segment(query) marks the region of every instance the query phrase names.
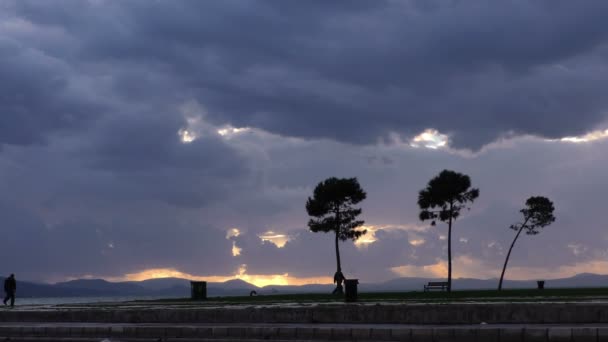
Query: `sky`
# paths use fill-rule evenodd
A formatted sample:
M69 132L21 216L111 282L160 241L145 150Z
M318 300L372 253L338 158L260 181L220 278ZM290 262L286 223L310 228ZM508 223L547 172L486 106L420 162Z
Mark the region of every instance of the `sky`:
M608 160L608 24L608 1L520 0L284 1L280 0L166 1L56 0L52 1L0 0L0 273L15 273L19 279L50 282L86 277L118 281L173 276L219 281L237 278L259 285L329 283L336 267L332 235L308 232L305 202L319 182L329 177L357 177L368 197L361 205L368 234L361 241L341 243L343 271L347 277L373 283L399 277L445 277L447 253L446 224L431 225L418 219L417 194L440 170L449 169L468 174L481 196L454 224L454 277L497 278L514 233L508 226L519 221L526 198L536 195L547 196L555 203L557 221L535 236L521 236L511 257L506 279L560 278L584 272L608 273L608 228L605 221Z

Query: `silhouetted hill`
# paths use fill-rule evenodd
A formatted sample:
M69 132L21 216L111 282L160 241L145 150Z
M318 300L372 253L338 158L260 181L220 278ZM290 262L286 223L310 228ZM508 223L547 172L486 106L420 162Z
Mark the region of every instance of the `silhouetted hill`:
M417 278L413 277L406 277L404 278L400 278L394 279L381 283L367 283L363 282L360 286L361 291L376 292L388 292L409 291L418 290L422 289L424 284L426 284L430 281L446 281L442 279Z
M95 291L89 291L85 289L79 289L74 292L74 289L64 288L55 285L35 283L33 282L21 281L17 279L17 292L18 296L23 297L69 297L74 296L74 293L78 293L78 296L96 296ZM0 282L3 284L5 279L6 278L0 278Z
M245 281L238 279L234 279L221 283L208 283L208 287L221 287L225 289L246 289L255 290L260 288L256 286Z
M86 290L96 293L100 296L123 296L138 295L147 292L145 288L139 284L127 282L111 282L101 279L81 279L55 284L55 287L79 291Z
M545 287L550 288L600 287L608 287L608 275L587 274L579 274L569 278L553 279L546 279ZM363 291L368 290L373 292L378 291L387 291L419 290L430 281L446 281L446 279L416 278L399 278L378 284L362 284L361 289ZM490 279L459 278L453 280L453 290L495 289L496 289L498 284L498 278ZM503 288L509 289L535 288L537 285L535 280L505 280L503 283Z
M41 284L30 282L18 281L18 295L24 297L91 297L114 296L149 296L172 297L188 297L190 293L190 281L186 279L174 278L163 278L142 281L118 282L110 282L100 279L84 279L52 284ZM274 285L259 287L239 279L220 283L208 282L207 287L208 296L247 296L252 289L261 295L299 293L328 293L332 291L334 285L328 284L311 284L299 286L288 286ZM420 278L413 277L409 278L399 278L380 283L372 283L360 282L358 291L365 292L388 292L421 291L426 283L430 281L446 281L444 279ZM567 278L546 280L545 288L598 287L608 287L608 275L600 275L586 273ZM497 287L498 279L485 279L462 278L454 280L454 290L477 289L493 289ZM504 288L536 288L536 280L517 281L505 280Z
M190 288L190 280L178 278L158 278L156 279L150 279L142 281L136 282L130 282L130 283L139 285L143 287L148 290L156 291L160 291L168 288L179 287L185 287Z
M557 279L548 281L551 287L588 287L590 283L595 287L608 287L608 275L602 275L587 273L582 273L569 278Z

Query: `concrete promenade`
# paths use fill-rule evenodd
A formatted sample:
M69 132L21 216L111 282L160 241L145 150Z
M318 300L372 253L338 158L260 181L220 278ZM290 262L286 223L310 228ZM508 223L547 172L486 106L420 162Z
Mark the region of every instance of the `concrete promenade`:
M290 303L255 305L229 305L215 306L210 302L194 303L188 302L181 304L161 303L157 304L145 303L124 303L101 305L89 305L38 307L24 307L13 309L0 309L0 322L74 322L99 323L246 323L351 324L491 324L608 324L608 303L602 302L556 303L461 303L441 304L365 303L298 304Z
M287 341L423 341L432 342L455 341L505 342L552 341L608 341L608 303L590 301L577 303L462 303L440 304L364 303L297 304L289 303L254 305L215 305L211 302L191 303L124 303L22 307L0 310L0 340L21 341L146 341L260 341L264 340Z
M477 342L495 341L506 342L526 342L530 341L547 342L581 341L586 342L608 341L608 325L424 325L316 324L181 324L118 324L56 323L1 323L0 328L0 337L5 340L16 341L177 341L185 342L196 341L262 341L266 340L285 341L402 341L439 342L448 341Z

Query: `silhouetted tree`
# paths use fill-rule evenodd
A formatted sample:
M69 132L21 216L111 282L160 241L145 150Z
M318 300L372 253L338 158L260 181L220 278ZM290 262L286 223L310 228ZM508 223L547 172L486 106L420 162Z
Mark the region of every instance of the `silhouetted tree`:
M468 202L472 203L479 195L479 190L471 187L471 182L469 176L449 170L443 170L439 175L430 180L426 188L419 192L418 203L421 210L419 216L421 221L432 220L430 224L435 225L437 219L448 224L448 291L451 291L452 283L452 265L451 242L451 234L453 221L459 216L462 209L467 208Z
M340 179L333 177L320 182L314 190L313 197L308 199L306 206L307 213L312 217L308 223L309 229L314 232L335 232L335 245L337 265L337 272L341 272L341 263L339 249L339 240L345 241L349 239L355 241L367 232L366 230L358 230L365 222L356 218L363 212L360 208L352 207L366 198L366 194L362 189L356 178Z
M498 287L498 291L502 289L503 279L512 250L521 232L525 230L527 235L535 235L539 233L541 229L549 225L555 221L554 213L554 205L548 198L541 196L535 196L527 199L525 205L527 206L519 211L523 214L523 223L515 223L508 228L518 231L510 247L505 260Z

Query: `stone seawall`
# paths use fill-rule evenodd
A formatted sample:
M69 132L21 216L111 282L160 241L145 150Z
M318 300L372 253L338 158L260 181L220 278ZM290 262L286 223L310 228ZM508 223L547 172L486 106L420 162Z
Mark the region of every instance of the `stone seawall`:
M0 322L76 322L99 323L280 323L371 324L479 324L483 322L490 324L589 324L608 323L608 303L472 303L468 304L347 304L340 305L243 307L232 308L228 307L214 308L192 306L176 307L149 306L118 308L107 307L101 308L58 308L43 310L0 310Z

